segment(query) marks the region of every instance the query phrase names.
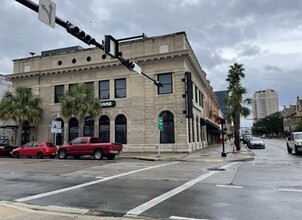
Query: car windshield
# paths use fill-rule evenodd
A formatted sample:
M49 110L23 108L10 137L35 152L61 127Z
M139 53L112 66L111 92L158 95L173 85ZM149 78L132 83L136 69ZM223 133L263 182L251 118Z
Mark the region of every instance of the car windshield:
M301 133L295 135L295 139L302 139L302 133L300 134Z
M256 137L251 138L252 141L258 141L263 139Z

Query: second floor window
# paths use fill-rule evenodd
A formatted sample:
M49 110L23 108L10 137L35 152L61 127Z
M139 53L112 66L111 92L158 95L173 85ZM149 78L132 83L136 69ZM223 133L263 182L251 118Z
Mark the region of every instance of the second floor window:
M99 98L102 99L109 99L110 97L109 93L110 89L109 84L109 80L104 80L106 81L100 81L99 84Z
M125 98L126 96L126 80L125 78L123 79L116 79L115 82L115 98Z
M64 95L64 85L58 85L56 86L55 87L54 102L56 103L60 103L60 100L63 95Z
M158 77L158 81L163 85L162 87L158 87L158 94L169 94L173 92L172 87L172 73L168 73L164 74L159 74Z
M75 91L76 87L78 84L76 83L72 84L69 84L69 91Z

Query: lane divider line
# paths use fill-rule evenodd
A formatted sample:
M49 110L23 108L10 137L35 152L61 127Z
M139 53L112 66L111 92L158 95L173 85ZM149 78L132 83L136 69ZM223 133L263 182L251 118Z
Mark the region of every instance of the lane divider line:
M127 212L128 213L124 216L137 216L149 209L162 202L185 190L191 187L197 183L221 171L211 171L209 172L204 174L188 182L187 182L180 186L161 195L137 207ZM222 169L226 169L238 163L239 162L235 162L231 163L220 168Z
M232 185L215 185L218 187L225 188L229 188L242 189L243 187L242 186Z
M201 219L191 218L176 216L171 216L169 219L184 220L209 220L207 219Z
M302 193L302 190L294 189L278 189L278 191L291 192L298 192Z
M45 197L61 193L77 189L92 185L107 181L117 178L122 177L136 173L148 170L171 165L175 164L180 163L179 161L177 162L167 163L149 167L147 167L140 169L116 175L93 181L77 185L52 191L39 194L27 197L21 198L14 200L17 202L24 202L28 201Z

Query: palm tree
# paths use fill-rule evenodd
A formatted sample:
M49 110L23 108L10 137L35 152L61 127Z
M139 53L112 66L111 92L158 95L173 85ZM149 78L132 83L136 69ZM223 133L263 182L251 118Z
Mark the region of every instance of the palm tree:
M230 67L226 81L229 82L228 91L229 95L227 99L226 98L226 102L229 108L228 113L228 119L232 120L234 124L235 140L235 145L238 151L239 149L240 151L240 117L242 116L246 117L250 114L250 110L242 105L246 103L250 104L250 99L243 100L243 95L246 94L246 88L245 88L241 85L241 81L245 76L244 71L243 64L239 64L235 63L234 65Z
M84 130L85 117L87 116L91 116L93 117L99 114L100 114L101 110L100 101L98 98L95 98L94 91L93 87L88 85L82 84L77 84L75 88L71 90L66 92L61 98L61 114L67 118L74 116L78 118L79 122L79 136L83 136Z
M0 103L0 118L7 120L13 119L18 127L15 131L16 145L21 145L21 140L20 135L22 131L22 127L23 123L27 121L33 124L40 122L42 120L43 110L40 106L41 104L41 99L37 96L32 93L32 89L23 87L17 87L14 93L8 91L4 94L3 98Z

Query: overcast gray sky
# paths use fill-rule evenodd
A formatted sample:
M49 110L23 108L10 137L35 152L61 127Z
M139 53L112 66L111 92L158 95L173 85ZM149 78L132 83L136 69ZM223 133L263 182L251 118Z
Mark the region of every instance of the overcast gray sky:
M106 34L113 35L116 39L139 35L144 33L148 36L156 36L185 31L193 49L214 90L226 90L227 86L226 79L229 67L236 62L244 64L246 78L241 82L248 90L246 97L252 97L253 93L260 90L269 89L275 89L279 96L279 106L281 107L296 103L296 96L302 97L302 0L52 0L56 5L56 16L65 21L67 20L89 33L100 43ZM28 57L30 52L41 53L41 51L78 45L87 48L83 43L69 34L61 26L56 25L55 30L38 20L38 14L17 2L13 0L1 0L0 13L0 74L6 75L12 73L12 59ZM252 126L252 120L242 120L242 126ZM37 5L39 0L33 0Z

